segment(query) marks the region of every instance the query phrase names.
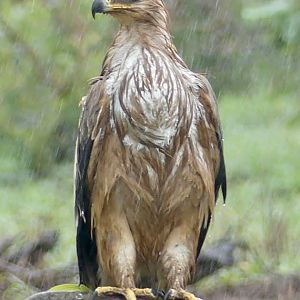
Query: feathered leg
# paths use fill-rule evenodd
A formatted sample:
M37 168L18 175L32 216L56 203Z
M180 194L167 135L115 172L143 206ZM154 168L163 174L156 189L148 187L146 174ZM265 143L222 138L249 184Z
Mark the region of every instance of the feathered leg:
M98 252L98 257L100 268L101 286L95 290L95 296L118 294L124 295L127 300L135 300L136 298L132 290L135 286L134 276L136 260L136 253L134 241L124 212L122 206L114 197L111 197L109 206L105 206L96 226L95 231L97 248L102 250Z
M103 295L122 295L128 300L136 300L136 297L143 297L149 299L154 299L158 296L163 297L163 295L158 291L148 288L142 289L136 288L135 281L136 250L132 234L124 211L120 201L116 201L115 198L111 198L110 207L105 207L97 225L95 230L97 246L102 251L98 251L98 256L100 268L101 286L95 289L94 298L100 297Z
M163 269L164 277L168 291L165 295L165 300L171 299L202 300L189 293L184 290L191 278L194 272L196 251L194 242L195 238L195 231L191 230L191 226L180 225L172 230L166 242L160 258Z

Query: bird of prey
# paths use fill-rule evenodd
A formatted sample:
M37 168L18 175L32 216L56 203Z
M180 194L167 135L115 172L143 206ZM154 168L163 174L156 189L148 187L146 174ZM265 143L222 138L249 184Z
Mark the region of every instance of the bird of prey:
M77 223L77 249L80 277L80 282L95 290L97 295L116 293L125 295L128 300L143 295L154 297L165 291L165 298L196 299L193 295L184 290L195 272L195 263L205 238L220 188L226 198L226 180L221 127L214 92L205 76L192 72L179 55L170 35L168 10L162 0L95 0L91 6L94 18L96 13L109 14L120 22L120 29L104 59L101 75L93 81L89 94L83 99L76 147L75 170L75 207Z

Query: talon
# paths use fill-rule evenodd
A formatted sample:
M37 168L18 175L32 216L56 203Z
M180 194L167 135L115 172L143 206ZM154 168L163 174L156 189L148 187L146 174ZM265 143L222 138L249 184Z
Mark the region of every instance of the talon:
M92 300L94 300L98 298L98 294L96 290L95 290L92 297Z
M172 289L169 289L167 293L165 293L164 300L169 300L170 297L172 297Z
M188 292L184 290L183 289L179 291L174 289L169 289L167 293L165 295L164 300L169 300L169 298L174 299L194 300L202 300L202 299L197 297L191 293Z
M156 298L159 297L163 299L165 298L165 293L163 291L156 289L152 288L151 291L151 292Z

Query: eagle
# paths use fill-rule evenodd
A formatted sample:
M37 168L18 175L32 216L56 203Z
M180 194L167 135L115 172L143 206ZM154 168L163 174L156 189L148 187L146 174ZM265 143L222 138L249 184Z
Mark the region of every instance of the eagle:
M75 209L77 229L76 240L80 282L95 291L96 295L122 294L129 300L134 300L138 296L190 299L197 298L185 290L195 271L195 264L209 228L220 187L225 201L226 195L226 177L223 150L223 139L216 99L210 84L205 76L191 71L180 56L171 38L169 14L163 0L95 0L92 5L92 16L98 13L111 15L119 22L120 28L104 59L100 76L93 79L89 93L83 100L76 145L75 170Z

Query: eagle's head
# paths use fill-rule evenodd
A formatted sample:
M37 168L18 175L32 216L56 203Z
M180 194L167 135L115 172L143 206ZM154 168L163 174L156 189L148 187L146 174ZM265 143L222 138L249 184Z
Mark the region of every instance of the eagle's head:
M162 20L165 24L169 24L169 18L167 10L164 4L163 0L94 0L92 7L92 14L95 19L95 13L109 14L116 18L122 25L125 25L133 23L156 23L157 26Z

